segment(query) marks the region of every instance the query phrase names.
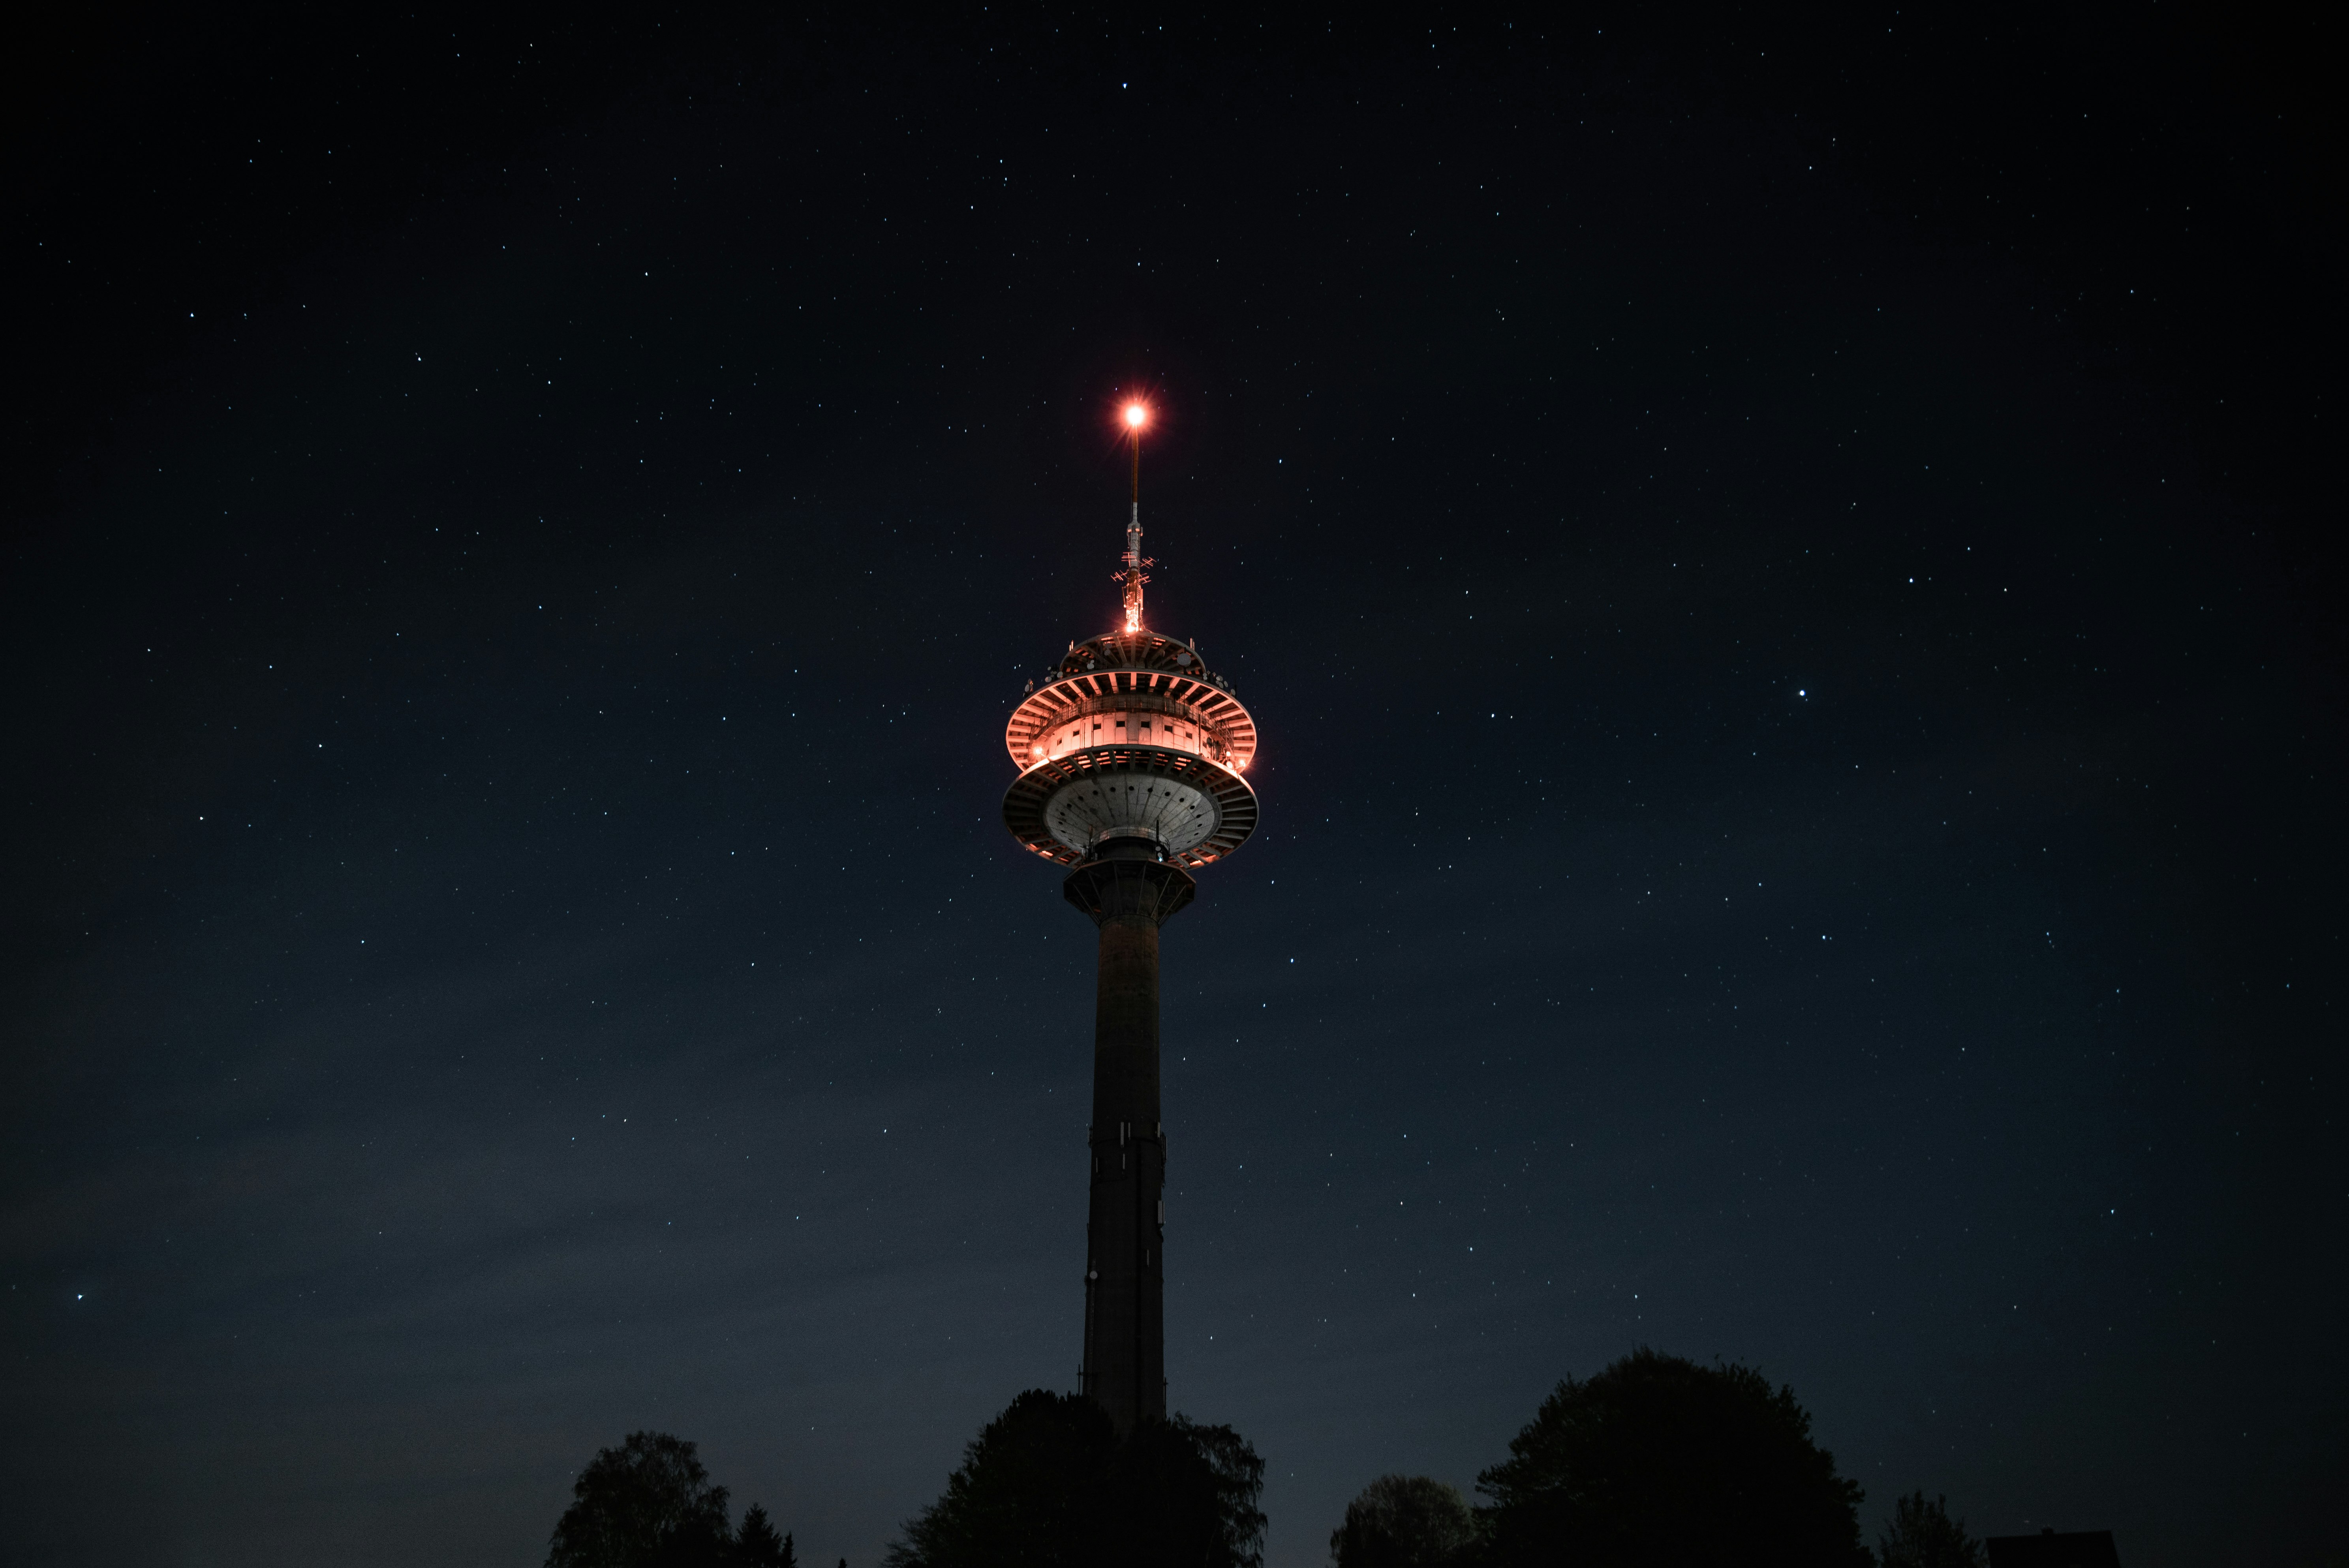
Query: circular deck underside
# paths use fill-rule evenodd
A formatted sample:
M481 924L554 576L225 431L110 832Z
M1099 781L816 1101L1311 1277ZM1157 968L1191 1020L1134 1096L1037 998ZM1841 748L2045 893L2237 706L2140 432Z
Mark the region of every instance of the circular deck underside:
M1078 752L1038 764L1021 774L1008 790L1002 813L1008 828L1031 851L1061 864L1081 861L1105 836L1144 836L1159 844L1167 859L1187 867L1204 866L1231 853L1254 831L1258 812L1254 792L1239 774L1195 754L1147 747L1110 747Z

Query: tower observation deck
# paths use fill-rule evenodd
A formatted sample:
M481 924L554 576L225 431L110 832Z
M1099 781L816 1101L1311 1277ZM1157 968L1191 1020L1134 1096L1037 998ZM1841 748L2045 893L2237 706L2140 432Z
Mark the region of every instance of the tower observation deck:
M1120 1431L1164 1416L1163 1198L1166 1149L1160 1102L1159 928L1195 897L1192 871L1229 856L1255 831L1258 802L1244 776L1257 746L1255 722L1226 682L1205 668L1195 644L1152 631L1143 625L1138 504L1119 578L1124 583L1124 628L1072 644L1054 671L1026 694L1008 722L1004 742L1019 773L1003 800L1004 823L1024 847L1069 869L1062 895L1097 924L1099 947L1081 1389L1106 1408ZM1138 436L1140 422L1130 405L1126 421Z

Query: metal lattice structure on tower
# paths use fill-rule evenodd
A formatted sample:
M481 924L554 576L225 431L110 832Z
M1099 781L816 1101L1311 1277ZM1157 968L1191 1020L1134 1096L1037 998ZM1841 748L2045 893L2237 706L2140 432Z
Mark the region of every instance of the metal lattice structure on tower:
M1258 802L1244 776L1257 749L1255 722L1226 680L1206 669L1195 644L1150 631L1143 621L1144 569L1138 510L1138 440L1148 411L1131 403L1123 416L1135 447L1135 493L1122 564L1123 628L1071 645L1055 671L1026 695L1007 723L1005 743L1019 772L1003 802L1005 825L1030 851L1071 867L1062 894L1096 922L1100 935L1084 1324L1082 1390L1105 1407L1121 1431L1164 1416L1163 1198L1166 1147L1161 1110L1159 1056L1159 930L1196 892L1191 870L1227 857L1254 832Z

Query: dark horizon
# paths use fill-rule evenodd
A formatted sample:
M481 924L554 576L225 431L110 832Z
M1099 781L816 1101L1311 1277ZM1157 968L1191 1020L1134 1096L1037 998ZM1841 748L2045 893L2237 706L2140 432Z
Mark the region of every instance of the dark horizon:
M1471 1485L1554 1386L1643 1345L1791 1383L1877 1526L1899 1493L1944 1494L1977 1535L2112 1530L2128 1568L2333 1552L2349 1379L2337 1337L2342 613L2335 558L2339 117L2313 24L2160 7L2016 13L1295 26L960 14L923 29L664 13L554 22L46 16L22 56L9 261L24 338L9 397L9 640L18 700L5 1028L7 1516L26 1563L539 1562L575 1470L632 1429L673 1431L815 1561L866 1566L1016 1392L1077 1386L1094 932L1001 825L1006 713L1068 642L1114 624L1127 482L1112 410L1137 389L1160 411L1141 474L1153 626L1195 641L1258 720L1262 826L1163 936L1169 1406L1239 1429L1267 1459L1268 1568L1318 1564L1348 1499L1385 1470Z

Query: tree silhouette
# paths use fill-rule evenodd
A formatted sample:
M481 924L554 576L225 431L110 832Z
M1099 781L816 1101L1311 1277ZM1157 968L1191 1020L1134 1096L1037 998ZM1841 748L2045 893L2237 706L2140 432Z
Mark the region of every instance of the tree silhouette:
M1966 1534L1962 1521L1952 1521L1947 1512L1945 1497L1928 1502L1921 1491L1896 1500L1894 1516L1889 1527L1880 1534L1877 1557L1881 1568L1982 1568L1987 1559L1982 1543Z
M1144 1424L1121 1442L1102 1408L1082 1397L1031 1390L1019 1395L974 1438L940 1499L905 1525L905 1538L889 1548L889 1568L1074 1568L1112 1561L1148 1568L1260 1568L1262 1462L1245 1440L1226 1427L1200 1427L1183 1417Z
M1265 1516L1257 1508L1265 1467L1249 1444L1228 1426L1198 1427L1178 1413L1167 1421L1142 1423L1114 1451L1109 1473L1110 1532L1102 1544L1123 1563L1178 1568L1260 1568Z
M1335 1568L1439 1568L1457 1562L1475 1539L1475 1522L1467 1502L1454 1488L1431 1478L1386 1475L1374 1480L1347 1508L1342 1524L1330 1537L1330 1560Z
M1856 1508L1863 1494L1810 1439L1809 1419L1788 1387L1773 1392L1760 1375L1740 1366L1706 1367L1642 1348L1586 1382L1564 1380L1510 1445L1511 1459L1479 1476L1491 1562L1498 1568L1572 1562L1578 1568L1630 1568L1633 1564L1736 1563L1750 1568L1800 1564L1805 1568L1862 1568L1871 1561L1860 1540Z
M602 1449L574 1484L574 1501L554 1529L545 1568L798 1568L791 1536L778 1536L763 1508L754 1505L745 1513L739 1534L728 1527L728 1490L711 1484L692 1444L661 1432L631 1433L620 1448Z
M1098 1514L1106 1461L1117 1440L1108 1413L1091 1399L1033 1389L1019 1395L966 1449L963 1465L949 1477L944 1495L905 1526L905 1540L889 1548L889 1568L986 1568L1025 1562L1038 1568L1072 1568L1090 1563L1100 1529Z
M792 1538L787 1533L779 1537L762 1507L753 1504L744 1515L735 1537L732 1561L741 1568L798 1568Z
M727 1490L711 1484L692 1444L661 1432L631 1433L619 1449L603 1449L574 1484L574 1502L556 1523L545 1568L700 1568L723 1563L730 1544Z

